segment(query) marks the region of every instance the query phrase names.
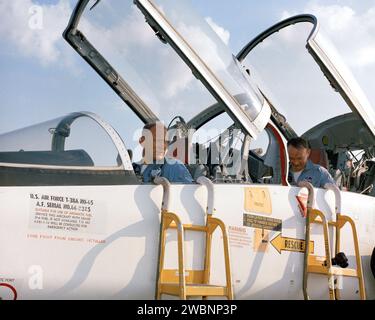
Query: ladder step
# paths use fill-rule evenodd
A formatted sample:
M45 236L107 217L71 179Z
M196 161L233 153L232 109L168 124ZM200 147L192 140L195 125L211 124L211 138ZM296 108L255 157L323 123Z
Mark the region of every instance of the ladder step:
M332 267L332 271L331 274L336 275L340 275L350 277L358 277L358 275L357 270L353 269L342 268L338 267ZM313 265L309 265L307 268L307 272L311 273L320 274L324 274L328 275L329 273L328 268L325 266Z
M192 231L203 232L207 232L207 227L205 226L198 225L186 224L182 224L183 227L185 231L187 230ZM169 226L168 228L171 229L176 229L177 227L175 222L172 222Z
M192 283L203 283L204 275L204 270L185 270L185 280L187 284ZM179 273L177 269L163 269L161 272L161 282L164 283L178 283L179 281Z
M326 259L326 257L325 256L309 255L308 260L308 265L311 266L324 266Z
M186 284L186 296L227 296L227 288L224 286L220 286L200 284ZM178 283L162 283L160 292L164 294L179 296L180 292L180 287Z

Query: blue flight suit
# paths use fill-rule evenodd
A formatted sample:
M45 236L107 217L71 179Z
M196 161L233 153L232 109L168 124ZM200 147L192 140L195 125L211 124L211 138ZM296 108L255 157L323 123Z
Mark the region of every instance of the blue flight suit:
M295 185L302 181L307 181L311 183L314 187L319 188L324 188L325 183L330 183L335 184L335 183L329 172L323 167L319 165L313 163L309 159L304 169L298 178L298 181L294 181L294 177L292 172L290 171L289 170L288 180L290 184Z
M193 183L193 179L190 173L183 163L176 159L163 159L165 160L164 164L153 164L145 165L146 167L142 173L143 178L143 182L147 183L151 182L154 177L159 176L167 178L170 182L174 182L186 184Z

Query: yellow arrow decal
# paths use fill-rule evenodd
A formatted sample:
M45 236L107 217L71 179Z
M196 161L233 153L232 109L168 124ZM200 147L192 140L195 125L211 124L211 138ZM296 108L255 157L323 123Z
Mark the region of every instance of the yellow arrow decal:
M279 233L276 237L271 240L271 243L277 251L281 254L281 251L302 252L301 253L305 252L305 240L298 239L285 237L282 237L281 233ZM310 241L309 247L310 253L314 253L314 242Z

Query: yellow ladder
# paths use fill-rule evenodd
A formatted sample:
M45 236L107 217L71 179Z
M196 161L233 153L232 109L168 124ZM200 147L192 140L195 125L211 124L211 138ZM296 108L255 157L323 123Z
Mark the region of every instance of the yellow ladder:
M161 224L159 248L159 261L158 266L156 291L155 295L156 299L161 299L162 294L177 296L184 300L191 296L200 296L204 299L210 296L226 297L232 301L233 296L228 238L225 224L219 219L212 217L214 209L213 185L211 181L204 177L197 178L197 182L208 187L208 203L207 210L206 225L197 225L183 224L178 216L168 210L169 204L169 191L170 185L167 179L158 177L153 182L163 185L163 200L161 212ZM203 270L186 270L184 258L184 235L185 231L189 231L202 232L206 234L205 258ZM219 226L223 236L224 259L225 263L226 282L225 286L214 285L210 284L211 250L212 237L214 232ZM164 262L167 229L177 229L178 265L178 269L164 269Z
M309 245L305 246L304 266L303 289L304 299L309 300L307 287L308 273L325 275L328 276L328 284L329 296L331 300L335 300L340 299L340 294L339 290L335 288L334 277L337 276L354 277L358 279L359 287L360 299L366 299L361 259L355 223L350 217L341 214L341 193L337 186L332 184L326 184L324 189L329 189L333 191L335 195L335 205L336 221L328 221L323 213L317 209L313 209L314 195L314 187L308 182L304 181L299 183L299 187L306 187L308 190L308 197L306 223L306 244L310 244L310 228L312 224L318 224L322 225L325 251L325 256L320 256L312 255L309 249ZM336 235L335 240L335 256L340 252L341 230L347 223L349 223L351 227L353 238L356 262L356 269L349 269L338 267L332 265L332 258L330 245L329 226L333 227Z

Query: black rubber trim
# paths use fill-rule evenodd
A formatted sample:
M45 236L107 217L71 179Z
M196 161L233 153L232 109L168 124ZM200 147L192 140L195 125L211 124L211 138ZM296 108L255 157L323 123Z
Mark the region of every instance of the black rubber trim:
M133 171L115 170L102 170L66 169L25 168L0 166L0 186L77 186L100 185L137 185L141 184L135 175Z
M374 247L371 258L370 264L371 268L374 278L375 278L375 247Z

